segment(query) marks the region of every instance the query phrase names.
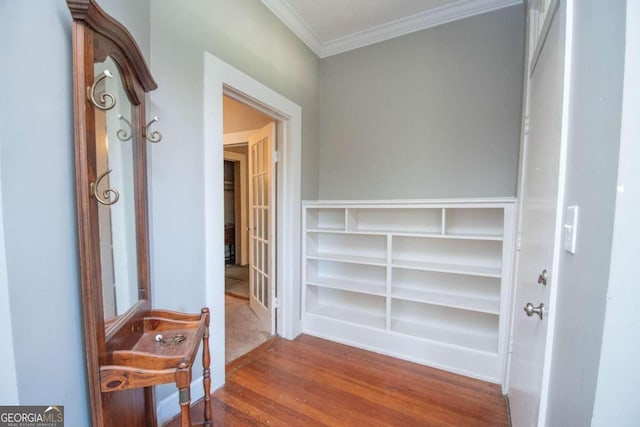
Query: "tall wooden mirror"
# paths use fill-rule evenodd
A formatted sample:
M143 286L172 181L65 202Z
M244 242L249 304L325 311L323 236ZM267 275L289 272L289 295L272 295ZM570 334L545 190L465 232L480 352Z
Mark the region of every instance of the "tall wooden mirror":
M148 420L155 419L153 389L149 387L106 394L100 392L100 367L108 362L107 346L121 334L124 327L151 309L149 278L148 221L146 170L146 144L143 134L145 122L145 94L157 86L134 39L124 27L108 15L92 0L67 0L73 19L75 150L77 200L85 337L91 401L94 425L149 425ZM117 424L110 419L115 410L121 413Z
M158 118L145 122L145 94L157 86L134 39L122 25L108 15L92 0L66 0L73 19L73 86L77 214L87 368L93 426L156 427L154 385L176 383L182 424L191 426L190 391L193 362L202 341L202 380L204 391L204 425L211 425L209 330L209 311L204 307L198 315L152 309L150 289L147 184L147 143L157 143L162 138L160 132L148 130Z

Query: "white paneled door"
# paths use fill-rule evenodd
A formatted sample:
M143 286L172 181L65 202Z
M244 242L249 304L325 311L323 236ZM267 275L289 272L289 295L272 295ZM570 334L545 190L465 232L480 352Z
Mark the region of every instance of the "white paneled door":
M273 255L274 251L272 237L274 220L273 216L274 196L272 189L272 148L275 142L275 123L271 122L249 137L248 155L249 171L249 184L250 272L250 307L262 321L269 324L273 333L273 293L274 259Z
M549 312L555 285L554 278L558 255L559 212L561 188L564 174L563 105L565 58L565 36L566 16L563 4L550 18L548 29L533 72L529 78L528 105L529 127L525 148L523 164L523 178L521 190L522 215L520 228L521 236L513 319L513 351L511 355L508 390L513 427L544 425L546 387L545 382L545 363L548 359L551 348L547 346L548 335L552 330Z

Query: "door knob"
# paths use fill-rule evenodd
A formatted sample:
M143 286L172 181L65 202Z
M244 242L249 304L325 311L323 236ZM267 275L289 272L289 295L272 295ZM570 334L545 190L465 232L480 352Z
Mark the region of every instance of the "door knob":
M536 314L540 317L541 321L543 318L544 303L540 303L538 307L533 306L533 304L529 302L525 305L524 310L526 314L530 317Z
M540 284L544 286L548 285L547 284L548 273L546 269L544 269L540 274L538 278L538 284Z

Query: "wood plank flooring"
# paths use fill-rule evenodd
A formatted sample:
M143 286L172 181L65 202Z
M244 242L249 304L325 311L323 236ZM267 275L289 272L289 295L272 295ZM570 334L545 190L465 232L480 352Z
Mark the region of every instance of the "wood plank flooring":
M499 386L313 337L302 335L292 342L276 337L248 355L228 365L226 385L213 394L212 399L215 426L445 426L509 426L506 402ZM202 403L191 409L195 421L202 420ZM174 420L166 426L179 426L179 420Z

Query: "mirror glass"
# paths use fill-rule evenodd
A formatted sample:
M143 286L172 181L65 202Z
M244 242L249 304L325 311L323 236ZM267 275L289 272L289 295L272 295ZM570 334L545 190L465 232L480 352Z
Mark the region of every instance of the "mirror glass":
M95 192L98 203L103 306L105 323L107 327L119 316L131 308L138 301L138 286L135 215L134 177L132 106L124 90L118 67L111 57L107 57L104 62L94 64L95 80L104 76L95 87L94 94L100 105L108 108L115 100L115 105L107 109L95 108L96 172L97 177Z

